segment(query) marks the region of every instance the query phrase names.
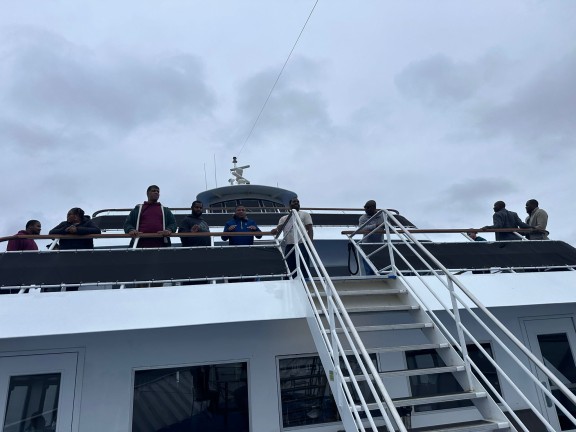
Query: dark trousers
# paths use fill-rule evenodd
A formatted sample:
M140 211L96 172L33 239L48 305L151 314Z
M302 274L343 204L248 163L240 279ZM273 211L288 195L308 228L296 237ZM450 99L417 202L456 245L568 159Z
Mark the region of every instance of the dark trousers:
M308 253L303 243L299 243L299 247L301 255L300 258L300 270L302 273L302 277L309 278L308 270L307 272L306 267L310 265L310 261ZM291 273L296 269L296 250L289 255L288 255L294 248L295 244L287 244L285 248L285 254L288 267ZM305 261L306 266L304 264Z

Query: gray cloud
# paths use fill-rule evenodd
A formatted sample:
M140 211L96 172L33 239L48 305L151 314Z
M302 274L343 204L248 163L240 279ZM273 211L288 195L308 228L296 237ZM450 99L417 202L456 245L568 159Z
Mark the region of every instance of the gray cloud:
M289 138L293 140L292 146L307 145L311 142L322 143L328 141L333 142L339 134L329 114L327 100L322 93L316 90L316 83L322 74L321 65L304 58L297 58L294 62L290 72L286 76L282 76L269 101L253 133L253 140L269 141L268 137L273 133L276 141L281 141ZM243 82L239 89L237 107L238 123L246 125L245 130L247 134L263 104L276 78L277 70L270 69L257 73Z
M188 119L209 114L215 103L213 95L204 82L202 63L195 56L184 54L154 59L146 58L142 59L125 55L115 57L107 53L90 51L69 42L57 35L42 30L17 28L1 34L0 47L4 58L0 76L4 75L0 85L0 91L12 112L37 121L49 121L68 125L105 128L124 132L140 125L172 118Z
M446 56L439 54L424 60L411 63L394 79L398 88L403 95L430 105L441 105L461 102L471 97L477 90L479 83L479 77L472 65L464 63L458 63Z
M473 98L486 83L493 81L502 76L508 61L502 54L496 51L490 51L475 62L457 61L443 54L438 54L423 60L411 63L395 77L395 83L401 94L411 99L417 100L427 105L444 107L463 102Z
M556 149L573 150L576 133L576 123L574 119L574 112L576 108L576 50L546 69L532 81L518 90L509 101L486 110L478 123L478 129L481 134L489 137L502 135L513 138L523 148L539 148L545 151L547 146L552 146Z

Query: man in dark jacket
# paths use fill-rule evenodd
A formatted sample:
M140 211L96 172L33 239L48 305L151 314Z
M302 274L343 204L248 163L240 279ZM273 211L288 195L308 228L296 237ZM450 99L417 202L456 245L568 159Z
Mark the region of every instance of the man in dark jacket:
M483 227L482 229L512 228L519 228L528 229L533 227L523 222L515 212L507 210L503 201L497 201L494 205L493 225ZM495 235L496 241L511 240L521 240L514 232L496 232Z
M246 213L246 209L244 205L238 205L235 210L234 217L225 223L224 230L225 233L232 232L261 232L261 230L253 220L247 218ZM253 245L254 241L254 236L222 236L222 240L226 241L228 240L230 245ZM263 236L255 236L260 239Z
M71 208L67 214L67 220L62 222L50 231L49 234L64 235L79 235L100 234L101 230L91 221L90 216L85 215L83 210L80 208ZM86 239L59 239L59 250L84 249L93 249L93 240L91 237Z
M194 201L191 207L192 213L183 219L180 224L178 230L179 233L193 232L197 233L206 232L210 232L208 223L202 218L203 208L203 203L199 201ZM210 236L189 236L187 237L181 237L182 246L188 247L193 246L211 246L211 240Z
M165 207L159 202L160 190L157 185L152 185L147 188L147 200L142 204L137 205L130 213L125 221L124 228L125 233L129 234L133 239L130 244L131 247L138 238L138 239L137 248L150 248L167 247L171 244L169 235L175 232L177 227L175 217L169 208ZM156 238L139 238L142 233L158 233L160 236Z
M34 250L38 250L38 247L34 239L23 239L12 239L8 241L7 247L6 251L15 251ZM37 220L31 220L26 223L26 230L21 230L15 235L39 235L41 231L41 223Z

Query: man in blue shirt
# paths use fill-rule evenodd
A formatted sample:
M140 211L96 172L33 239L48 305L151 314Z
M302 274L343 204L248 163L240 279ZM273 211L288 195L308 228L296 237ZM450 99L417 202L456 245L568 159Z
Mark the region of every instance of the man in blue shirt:
M247 218L245 206L240 204L236 207L234 217L225 223L224 230L225 233L242 232L261 232L261 230L253 220ZM254 241L254 236L222 236L222 240L226 241L228 240L230 245L253 245ZM257 235L256 238L260 239L262 235Z

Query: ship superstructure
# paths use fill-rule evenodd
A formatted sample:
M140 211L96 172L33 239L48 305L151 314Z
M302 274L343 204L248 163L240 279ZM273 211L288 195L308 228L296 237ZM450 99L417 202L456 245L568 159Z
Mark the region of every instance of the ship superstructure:
M212 231L211 247L181 247L175 239L171 248L131 249L124 245L84 251L5 252L0 257L0 303L0 419L5 431L123 431L146 432L191 431L389 431L573 430L576 344L576 249L560 241L470 242L439 241L424 237L433 230L418 229L395 210L380 210L385 222L374 230L385 235L382 243L363 243L363 227L358 227L359 209L310 209L316 230L338 231L337 237L309 240L301 223L286 207L295 193L285 189L251 184L235 164L231 185L199 193ZM237 204L244 204L265 235L252 246L230 246L220 239L222 227ZM288 271L281 235L272 235L270 231L286 213L294 218L293 228L311 257L308 278ZM95 238L118 236L128 209L98 211L93 219L106 233ZM435 239L443 233L466 230L434 230ZM190 210L176 209L178 221ZM299 248L294 249L298 262L302 261Z

